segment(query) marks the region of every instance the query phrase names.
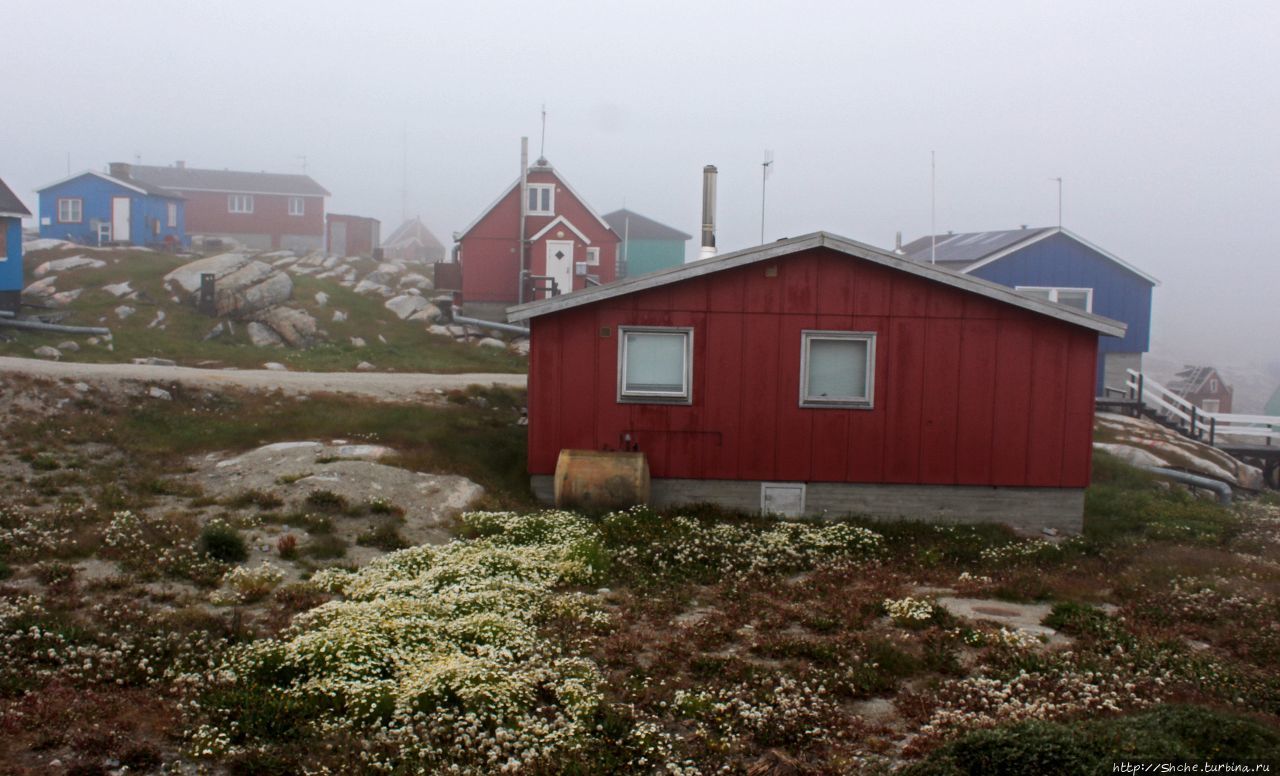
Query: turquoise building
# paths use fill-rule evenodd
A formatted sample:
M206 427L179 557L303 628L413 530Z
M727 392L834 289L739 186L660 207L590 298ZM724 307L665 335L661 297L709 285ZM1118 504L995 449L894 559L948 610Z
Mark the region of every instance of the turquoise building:
M619 277L641 275L681 265L685 262L686 243L692 236L626 209L621 209L602 216L616 234L622 238L620 261L622 268Z

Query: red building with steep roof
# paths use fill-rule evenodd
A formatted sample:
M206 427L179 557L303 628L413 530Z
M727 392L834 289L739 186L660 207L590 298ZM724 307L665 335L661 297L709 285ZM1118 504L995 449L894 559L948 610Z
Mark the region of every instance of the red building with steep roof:
M524 206L525 226L523 236L520 229L522 211L521 180L515 180L483 214L457 236L462 274L462 297L469 314L495 313L499 317L504 306L588 287L592 283L610 283L616 278L620 238L545 159L540 159L528 169Z
M508 317L531 326L528 464L535 493L547 500L561 450L638 450L647 456L655 505L713 502L740 510L838 516L853 513L959 522L1002 521L1027 529L1080 530L1090 470L1098 335L1123 336L1124 324L986 281L917 262L827 233L815 233L515 307Z

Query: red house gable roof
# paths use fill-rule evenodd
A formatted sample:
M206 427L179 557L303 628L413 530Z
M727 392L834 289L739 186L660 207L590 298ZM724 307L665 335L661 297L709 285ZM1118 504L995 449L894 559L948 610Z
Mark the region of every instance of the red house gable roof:
M508 317L512 322L521 321L754 263L779 259L815 248L824 247L844 254L1060 320L1111 336L1123 336L1127 327L1124 323L1024 294L999 284L913 261L853 240L824 232L810 234L722 255L649 274L509 308Z
M529 168L529 173L544 173L549 175L578 202L578 204L594 217L604 229L612 231L610 224L602 218L572 186L549 164L535 164ZM516 189L521 185L518 177L513 183L503 189L502 193L472 222L463 230L455 236L455 241L460 241L468 235Z

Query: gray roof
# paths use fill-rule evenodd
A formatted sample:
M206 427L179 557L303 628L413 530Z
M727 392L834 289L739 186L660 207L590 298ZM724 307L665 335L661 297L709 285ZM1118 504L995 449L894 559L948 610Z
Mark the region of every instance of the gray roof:
M206 191L236 193L276 194L300 196L329 196L329 192L307 175L201 169L188 167L131 165L131 180L173 191Z
M781 258L815 248L827 248L846 255L1024 309L1111 336L1123 336L1127 327L1124 323L1018 292L1006 286L924 263L915 262L893 253L826 232L816 232L677 266L652 273L508 308L508 320L521 321L548 314L758 262Z
M648 240L666 240L685 241L692 239L691 235L685 233L627 209L620 209L602 216L616 234L627 239Z
M445 250L443 245L420 219L416 217L405 221L390 234L382 243L383 248L394 248L416 244L428 249L433 253L437 252L442 256Z
M978 261L992 254L1046 232L1047 228L1022 229L955 234L951 233L936 235L936 262L951 265L967 265ZM927 235L902 246L902 254L915 261L931 262L931 236Z
M13 215L20 215L31 216L30 212L12 190L0 178L0 214Z
M1188 365L1176 374L1167 387L1170 391L1183 398L1200 391L1209 378L1217 374L1215 368L1210 366L1194 366Z

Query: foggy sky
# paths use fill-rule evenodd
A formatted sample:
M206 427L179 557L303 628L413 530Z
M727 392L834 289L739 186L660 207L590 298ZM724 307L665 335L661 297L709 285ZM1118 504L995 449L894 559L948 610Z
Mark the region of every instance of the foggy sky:
M768 184L766 240L823 229L883 247L929 233L931 149L937 153L937 229L965 231L1057 224L1057 175L1064 178L1064 226L1156 276L1153 349L1188 359L1280 362L1280 273L1271 243L1280 192L1280 5L1267 2L830 2L449 2L40 2L5 3L4 93L0 118L0 174L34 211L39 187L73 173L119 161L282 172L307 172L333 193L327 210L379 217L386 235L400 222L406 138L409 206L444 241L471 222L519 173L519 136L527 134L537 155L540 105L547 105L546 157L599 213L625 206L697 235L702 164L720 169L719 244L726 251L759 243L762 155L771 148L777 163Z

